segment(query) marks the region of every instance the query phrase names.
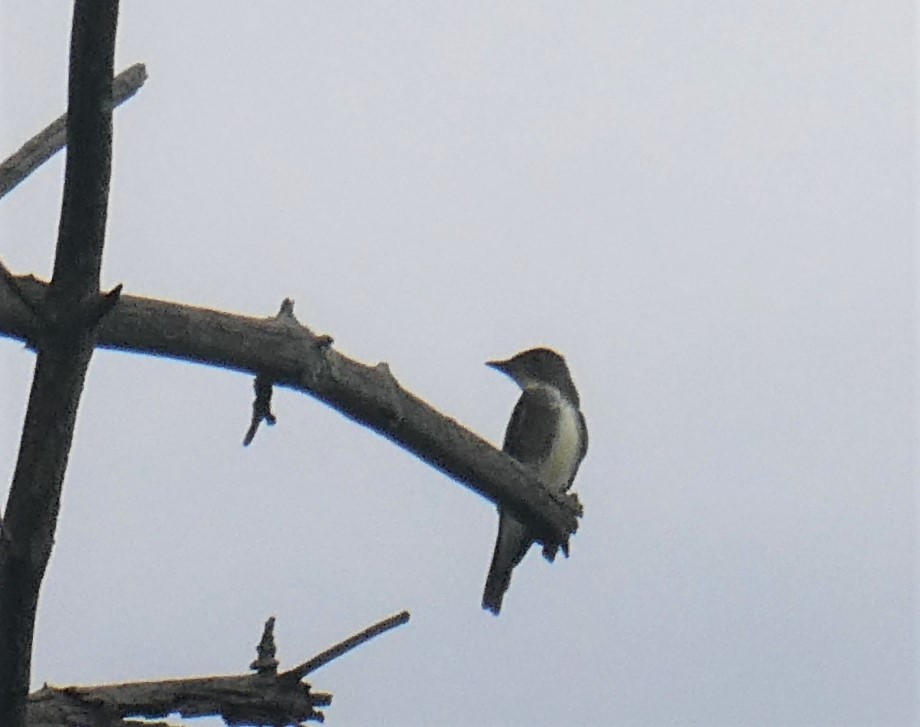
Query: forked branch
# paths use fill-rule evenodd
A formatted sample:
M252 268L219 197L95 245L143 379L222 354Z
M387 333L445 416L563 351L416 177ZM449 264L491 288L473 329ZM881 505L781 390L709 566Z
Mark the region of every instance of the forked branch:
M313 692L310 684L301 681L305 675L372 638L409 621L409 612L402 611L352 636L288 671L278 673L274 641L274 617L267 620L257 651L257 658L250 666L256 673L229 676L129 683L89 687L44 687L28 697L28 727L68 727L78 724L131 725L130 718L160 718L176 712L186 719L210 716L221 716L228 725L267 725L283 727L308 721L323 722L324 716L319 708L331 705L332 695L325 692Z

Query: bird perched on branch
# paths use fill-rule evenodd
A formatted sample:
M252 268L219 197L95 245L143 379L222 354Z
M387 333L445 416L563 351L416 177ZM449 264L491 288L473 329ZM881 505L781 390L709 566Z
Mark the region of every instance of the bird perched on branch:
M587 451L588 436L584 417L580 410L579 396L563 356L549 349L535 348L520 353L507 360L486 362L489 366L506 374L520 386L522 393L514 409L506 431L503 450L512 457L533 470L539 479L553 492L561 493L570 489L579 466ZM519 564L534 541L531 532L504 508L499 505L499 528L493 556L483 595L482 607L498 616L504 595L509 585L513 568Z

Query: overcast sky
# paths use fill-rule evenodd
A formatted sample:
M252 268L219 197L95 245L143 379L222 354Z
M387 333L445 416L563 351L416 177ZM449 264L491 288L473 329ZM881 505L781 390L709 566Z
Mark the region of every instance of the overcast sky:
M498 519L491 504L320 403L285 390L275 395L278 424L241 448L250 415L251 380L238 374L161 359L99 351L91 363L37 626L32 683L72 684L243 672L251 660L265 617L276 615L281 663L289 666L389 614L409 608L413 621L313 674L314 688L335 694L326 716L331 725L905 726L918 724L917 273L916 17L913 3L822 0L736 1L196 3L133 0L122 4L116 67L146 62L149 82L116 113L113 182L102 282L145 295L258 316L273 316L284 296L295 298L298 317L366 364L387 360L400 383L497 444L518 393L513 383L481 364L539 343L565 353L581 392L592 444L575 485L587 511L567 559L548 566L534 549L515 573L499 619L479 609ZM6 156L65 107L70 16L65 2L4 0L0 22L0 156ZM0 256L16 273L50 274L60 202L63 154L0 203ZM0 342L0 470L12 474L34 356L9 340Z

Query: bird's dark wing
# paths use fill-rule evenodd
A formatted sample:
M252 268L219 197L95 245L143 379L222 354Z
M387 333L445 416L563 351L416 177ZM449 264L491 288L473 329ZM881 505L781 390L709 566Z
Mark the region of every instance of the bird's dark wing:
M518 461L527 464L537 463L550 451L556 430L559 413L553 394L539 386L523 391L514 409L506 431L503 450Z

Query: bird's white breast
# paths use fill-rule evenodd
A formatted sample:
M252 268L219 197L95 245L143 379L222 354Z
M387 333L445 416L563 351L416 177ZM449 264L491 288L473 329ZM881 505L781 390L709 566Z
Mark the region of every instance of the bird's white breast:
M560 416L558 433L550 452L540 467L541 479L556 491L563 491L571 480L580 462L581 450L581 421L577 409L554 388L552 388Z

